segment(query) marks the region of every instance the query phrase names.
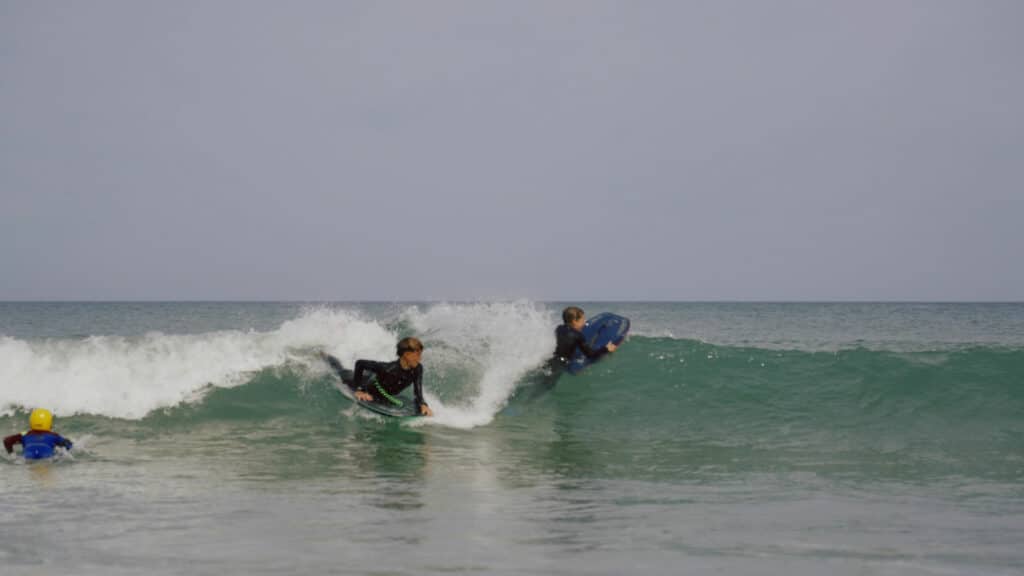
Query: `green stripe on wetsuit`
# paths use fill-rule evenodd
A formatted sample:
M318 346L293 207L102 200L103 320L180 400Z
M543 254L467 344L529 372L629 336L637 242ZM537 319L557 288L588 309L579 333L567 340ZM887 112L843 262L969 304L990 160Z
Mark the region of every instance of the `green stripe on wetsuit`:
M386 399L392 403L397 406L403 406L403 402L399 399L387 393L384 389L379 383L375 382L374 384L378 392Z

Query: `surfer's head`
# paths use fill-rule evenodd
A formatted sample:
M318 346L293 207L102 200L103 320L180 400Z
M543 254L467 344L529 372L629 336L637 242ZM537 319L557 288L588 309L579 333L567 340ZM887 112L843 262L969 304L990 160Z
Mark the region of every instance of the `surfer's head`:
M29 420L30 422L30 429L34 431L50 431L52 426L52 413L46 409L36 408L31 412Z
M576 330L580 330L585 322L585 316L584 311L580 308L575 306L571 306L564 309L562 313L562 316L564 324L569 326Z
M418 339L414 337L406 337L399 341L396 347L396 352L405 368L414 368L420 363L420 359L423 348L422 342Z

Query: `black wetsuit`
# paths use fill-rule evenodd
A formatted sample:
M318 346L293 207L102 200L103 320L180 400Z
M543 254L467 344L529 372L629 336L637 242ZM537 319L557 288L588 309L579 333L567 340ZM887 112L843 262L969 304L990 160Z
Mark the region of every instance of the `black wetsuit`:
M573 329L568 325L564 324L557 327L555 331L556 341L556 348L551 361L552 366L559 366L564 367L570 362L577 349L581 350L586 357L592 359L596 359L609 352L606 346L596 350L591 348L586 342L582 333Z
M369 393L378 401L387 404L392 402L389 397L393 397L400 393L411 384L414 388L414 396L417 409L428 404L423 400L422 385L423 368L422 363L411 369L403 369L399 360L388 362L380 362L369 360L357 360L355 364L352 382L356 383L355 389ZM377 375L376 383L367 383L367 371Z

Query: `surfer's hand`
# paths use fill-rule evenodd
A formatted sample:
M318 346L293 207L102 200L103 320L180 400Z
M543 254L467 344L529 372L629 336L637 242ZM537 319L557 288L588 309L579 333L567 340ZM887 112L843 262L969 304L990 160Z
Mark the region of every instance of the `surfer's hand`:
M420 409L422 415L427 416L433 416L432 409L431 411L430 407L425 404L421 404Z
M617 348L618 346L613 343L610 343L606 345L607 350L610 352L614 352Z
M364 401L373 401L373 396L364 391L358 390L354 392L354 396L359 400Z

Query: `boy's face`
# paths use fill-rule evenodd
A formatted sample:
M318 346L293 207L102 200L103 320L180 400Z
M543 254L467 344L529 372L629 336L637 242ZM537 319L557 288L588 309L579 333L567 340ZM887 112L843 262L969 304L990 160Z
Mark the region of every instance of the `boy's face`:
M422 355L422 350L410 350L402 353L401 359L405 365L409 368L414 368L420 364Z
M579 318L571 322L570 325L573 330L580 331L585 324L585 315L581 315Z

